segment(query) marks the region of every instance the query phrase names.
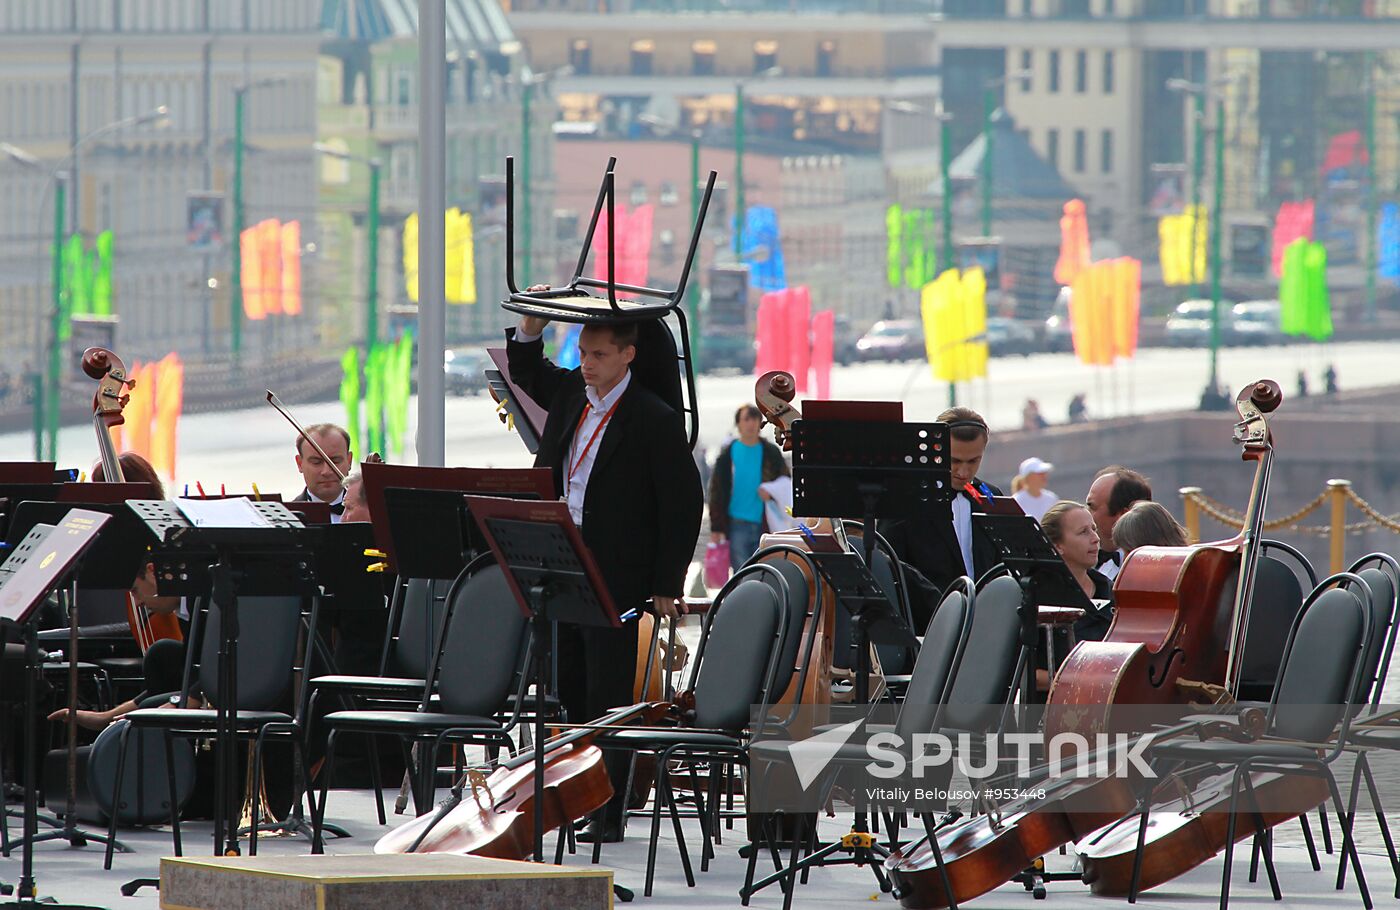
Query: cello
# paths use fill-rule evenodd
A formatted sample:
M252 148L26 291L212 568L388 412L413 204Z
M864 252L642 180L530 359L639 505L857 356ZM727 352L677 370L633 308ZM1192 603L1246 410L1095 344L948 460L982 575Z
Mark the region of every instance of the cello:
M1062 664L1051 690L1045 733L1118 731L1131 727L1131 718L1112 715L1112 704L1187 704L1201 687L1192 681L1234 687L1258 554L1258 541L1274 452L1266 418L1283 400L1277 383L1263 379L1241 391L1235 402L1241 419L1235 426L1235 441L1244 446L1243 459L1257 461L1245 529L1232 540L1177 548L1153 547L1136 549L1125 562L1115 587L1118 607L1104 642L1080 642ZM1085 779L1061 777L1044 787L1045 794L1014 801L998 810L951 826L936 834L943 870L927 840L892 854L886 865L902 905L912 909L942 908L980 896L1002 885L1057 847L1086 838L1127 816L1138 804L1132 779L1113 776ZM1199 864L1201 848L1143 864L1160 883ZM1099 875L1107 883L1111 877L1104 868ZM1254 829L1242 824L1245 836ZM945 873L952 893L943 884Z
M123 409L130 399L130 391L136 387L136 381L129 377L125 363L113 352L99 346L85 350L81 363L84 373L99 383L94 397L93 420L104 482L125 483L124 474L112 441L111 429L124 423ZM156 641L167 639L184 641L178 618L174 613L155 614L143 604L138 604L129 592L126 598L128 621L134 638L143 656Z

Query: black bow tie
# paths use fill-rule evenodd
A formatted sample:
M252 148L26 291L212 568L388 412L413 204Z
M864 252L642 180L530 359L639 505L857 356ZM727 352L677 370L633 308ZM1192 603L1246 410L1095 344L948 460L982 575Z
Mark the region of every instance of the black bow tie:
M1112 562L1116 566L1121 566L1121 556L1118 550L1114 550L1110 551L1106 550L1100 550L1098 556L1098 560L1096 568L1102 566L1108 562Z
M343 514L345 507L343 501L340 502L329 504L330 514L339 516Z

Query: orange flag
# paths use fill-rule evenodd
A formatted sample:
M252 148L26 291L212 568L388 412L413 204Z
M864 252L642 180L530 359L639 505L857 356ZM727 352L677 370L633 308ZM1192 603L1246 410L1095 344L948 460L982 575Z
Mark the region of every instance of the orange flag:
M1090 244L1085 203L1079 199L1073 199L1064 204L1062 217L1060 223L1062 238L1060 253L1054 272L1055 280L1063 285L1070 285L1081 271L1090 267Z
M288 315L299 315L302 311L301 287L302 279L300 258L301 252L300 221L293 220L282 224L280 232L281 247L280 251L281 263L281 300L282 312Z
M263 296L260 236L260 225L253 225L242 232L240 236L240 248L241 260L240 275L242 288L244 315L248 320L261 320L265 318L267 311Z
M277 219L267 219L257 224L261 278L260 289L265 311L270 314L279 314L283 313L282 294L282 274L283 252L281 225Z
M154 415L158 368L155 363L133 366L131 374L137 377L136 387L132 390L130 400L124 410L123 450L135 453L149 460L151 453L151 422Z
M176 353L170 353L156 365L158 377L156 382L154 411L155 423L150 446L150 461L157 471L169 478L175 477L177 445L177 430L183 402L183 363Z

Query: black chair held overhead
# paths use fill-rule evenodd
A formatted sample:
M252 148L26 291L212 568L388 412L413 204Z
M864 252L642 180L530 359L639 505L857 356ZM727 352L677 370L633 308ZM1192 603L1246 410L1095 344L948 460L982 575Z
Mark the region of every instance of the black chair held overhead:
M280 709L290 703L297 658L298 631L302 623L302 599L290 596L239 596L238 610L243 636L256 635L256 646L237 649L237 703L232 706L234 726L239 739L254 740L268 723L291 724L293 716ZM176 855L182 855L173 752L169 736L214 736L219 713L213 708L188 709L191 692L197 690L208 703L220 704L218 656L221 636L221 608L205 597L195 601L183 688L176 708L142 708L124 715L129 722L123 733L112 792L122 793L127 751L126 740L133 730L153 728L164 731L170 796L172 835ZM112 852L109 846L103 868L110 868ZM111 832L114 837L118 813L112 813ZM301 750L301 740L295 739L294 747ZM230 754L224 761L237 760Z
M528 626L499 567L483 556L466 567L448 594L449 611L446 628L424 684L417 710L358 710L329 713L323 720L329 731L320 799L314 807L313 852L322 853L321 832L334 765L335 741L341 732L398 736L402 742L421 744L415 801L419 814L430 805L438 755L445 742L513 748L510 734L520 717L516 710L503 722L495 716L507 708L512 687L524 679L519 670Z
M1351 721L1371 643L1373 594L1366 582L1354 573L1339 573L1323 580L1306 599L1289 629L1278 677L1268 706L1263 736L1255 740L1171 738L1149 746L1148 757L1159 771L1180 764L1218 765L1232 768L1220 902L1221 910L1228 908L1234 847L1240 812L1249 812L1260 838L1264 863L1275 900L1282 899L1271 855L1271 836L1255 794L1251 773L1264 771L1323 778L1343 828L1343 861L1351 861L1366 908L1372 907L1352 835L1352 815L1345 810L1331 766L1353 740ZM1140 822L1129 901L1136 902L1151 793L1137 805Z
M671 780L673 759L747 765L750 717L756 706L759 718L766 718L782 676L791 674L791 664L785 662L791 598L783 572L769 563L746 565L728 581L705 616L687 687L693 695L695 707L680 726L664 728L626 728L602 732L594 743L603 749L654 754L656 774L645 890L647 897L652 894L662 809L669 809L687 884L693 888L695 882ZM694 789L702 830L706 838L711 827L698 785ZM595 842L594 857L598 857L599 843Z

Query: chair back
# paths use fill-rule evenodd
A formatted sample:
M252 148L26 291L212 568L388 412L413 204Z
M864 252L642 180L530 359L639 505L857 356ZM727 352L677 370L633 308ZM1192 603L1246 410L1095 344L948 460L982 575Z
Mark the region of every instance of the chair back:
M879 547L878 543L872 557L871 572L885 594L896 614L905 619L906 623L911 623L911 618L909 612L902 603L900 593L902 589L896 578L896 566L889 554ZM915 658L915 650L901 645L876 644L875 648L879 658L882 671L889 675L901 675L909 673Z
M916 734L931 732L942 724L945 702L965 651L975 609L977 596L972 581L964 576L952 583L929 621L895 726L895 732L906 740Z
M1251 599L1240 676L1240 697L1246 700L1267 701L1271 697L1273 685L1277 678L1288 633L1304 601L1305 593L1316 585L1316 577L1307 577L1307 588L1290 561L1301 560L1307 576L1312 576L1311 567L1299 553L1294 560L1287 560L1297 551L1285 550L1277 541L1265 541L1259 558L1255 585Z
M450 580L413 578L409 580L404 591L397 639L393 645L390 674L414 678L426 678L429 674L446 607L446 598L451 584Z
M1309 742L1327 742L1339 721L1344 723L1357 692L1370 630L1370 592L1364 581L1352 573L1338 573L1324 580L1307 598L1290 630L1270 707L1267 728L1270 735Z
M965 651L954 678L942 726L972 732L987 732L997 725L1012 695L1024 652L1020 639L1020 621L1021 587L1013 577L1000 576L977 590L975 610Z
M1363 668L1355 701L1358 705L1368 703L1379 705L1382 697L1396 636L1397 597L1400 593L1400 564L1387 554L1376 552L1357 561L1347 570L1357 574L1367 585L1371 593L1371 633L1363 663Z
M748 566L728 584L707 615L692 677L692 688L695 699L695 727L739 732L747 725L754 705L761 705L764 711L776 693L772 683L780 656L785 648L786 606L772 585L753 576L768 563Z
M803 628L806 622L812 587L800 565L787 559L766 561L782 578L766 572L756 576L765 584L769 585L785 602L786 625L783 645L772 685L772 696L777 699L787 690L794 677L800 675L799 661L803 658Z
M274 710L287 705L290 696L294 669L299 657L297 646L302 616L303 599L293 596L244 596L237 599L238 637L236 680L236 710ZM216 704L220 704L218 656L222 634L223 609L206 597L201 626L198 679L205 696Z
M452 595L453 607L436 672L436 688L443 713L490 717L501 710L516 681L529 625L511 591L501 568L493 563L479 569L456 585Z

